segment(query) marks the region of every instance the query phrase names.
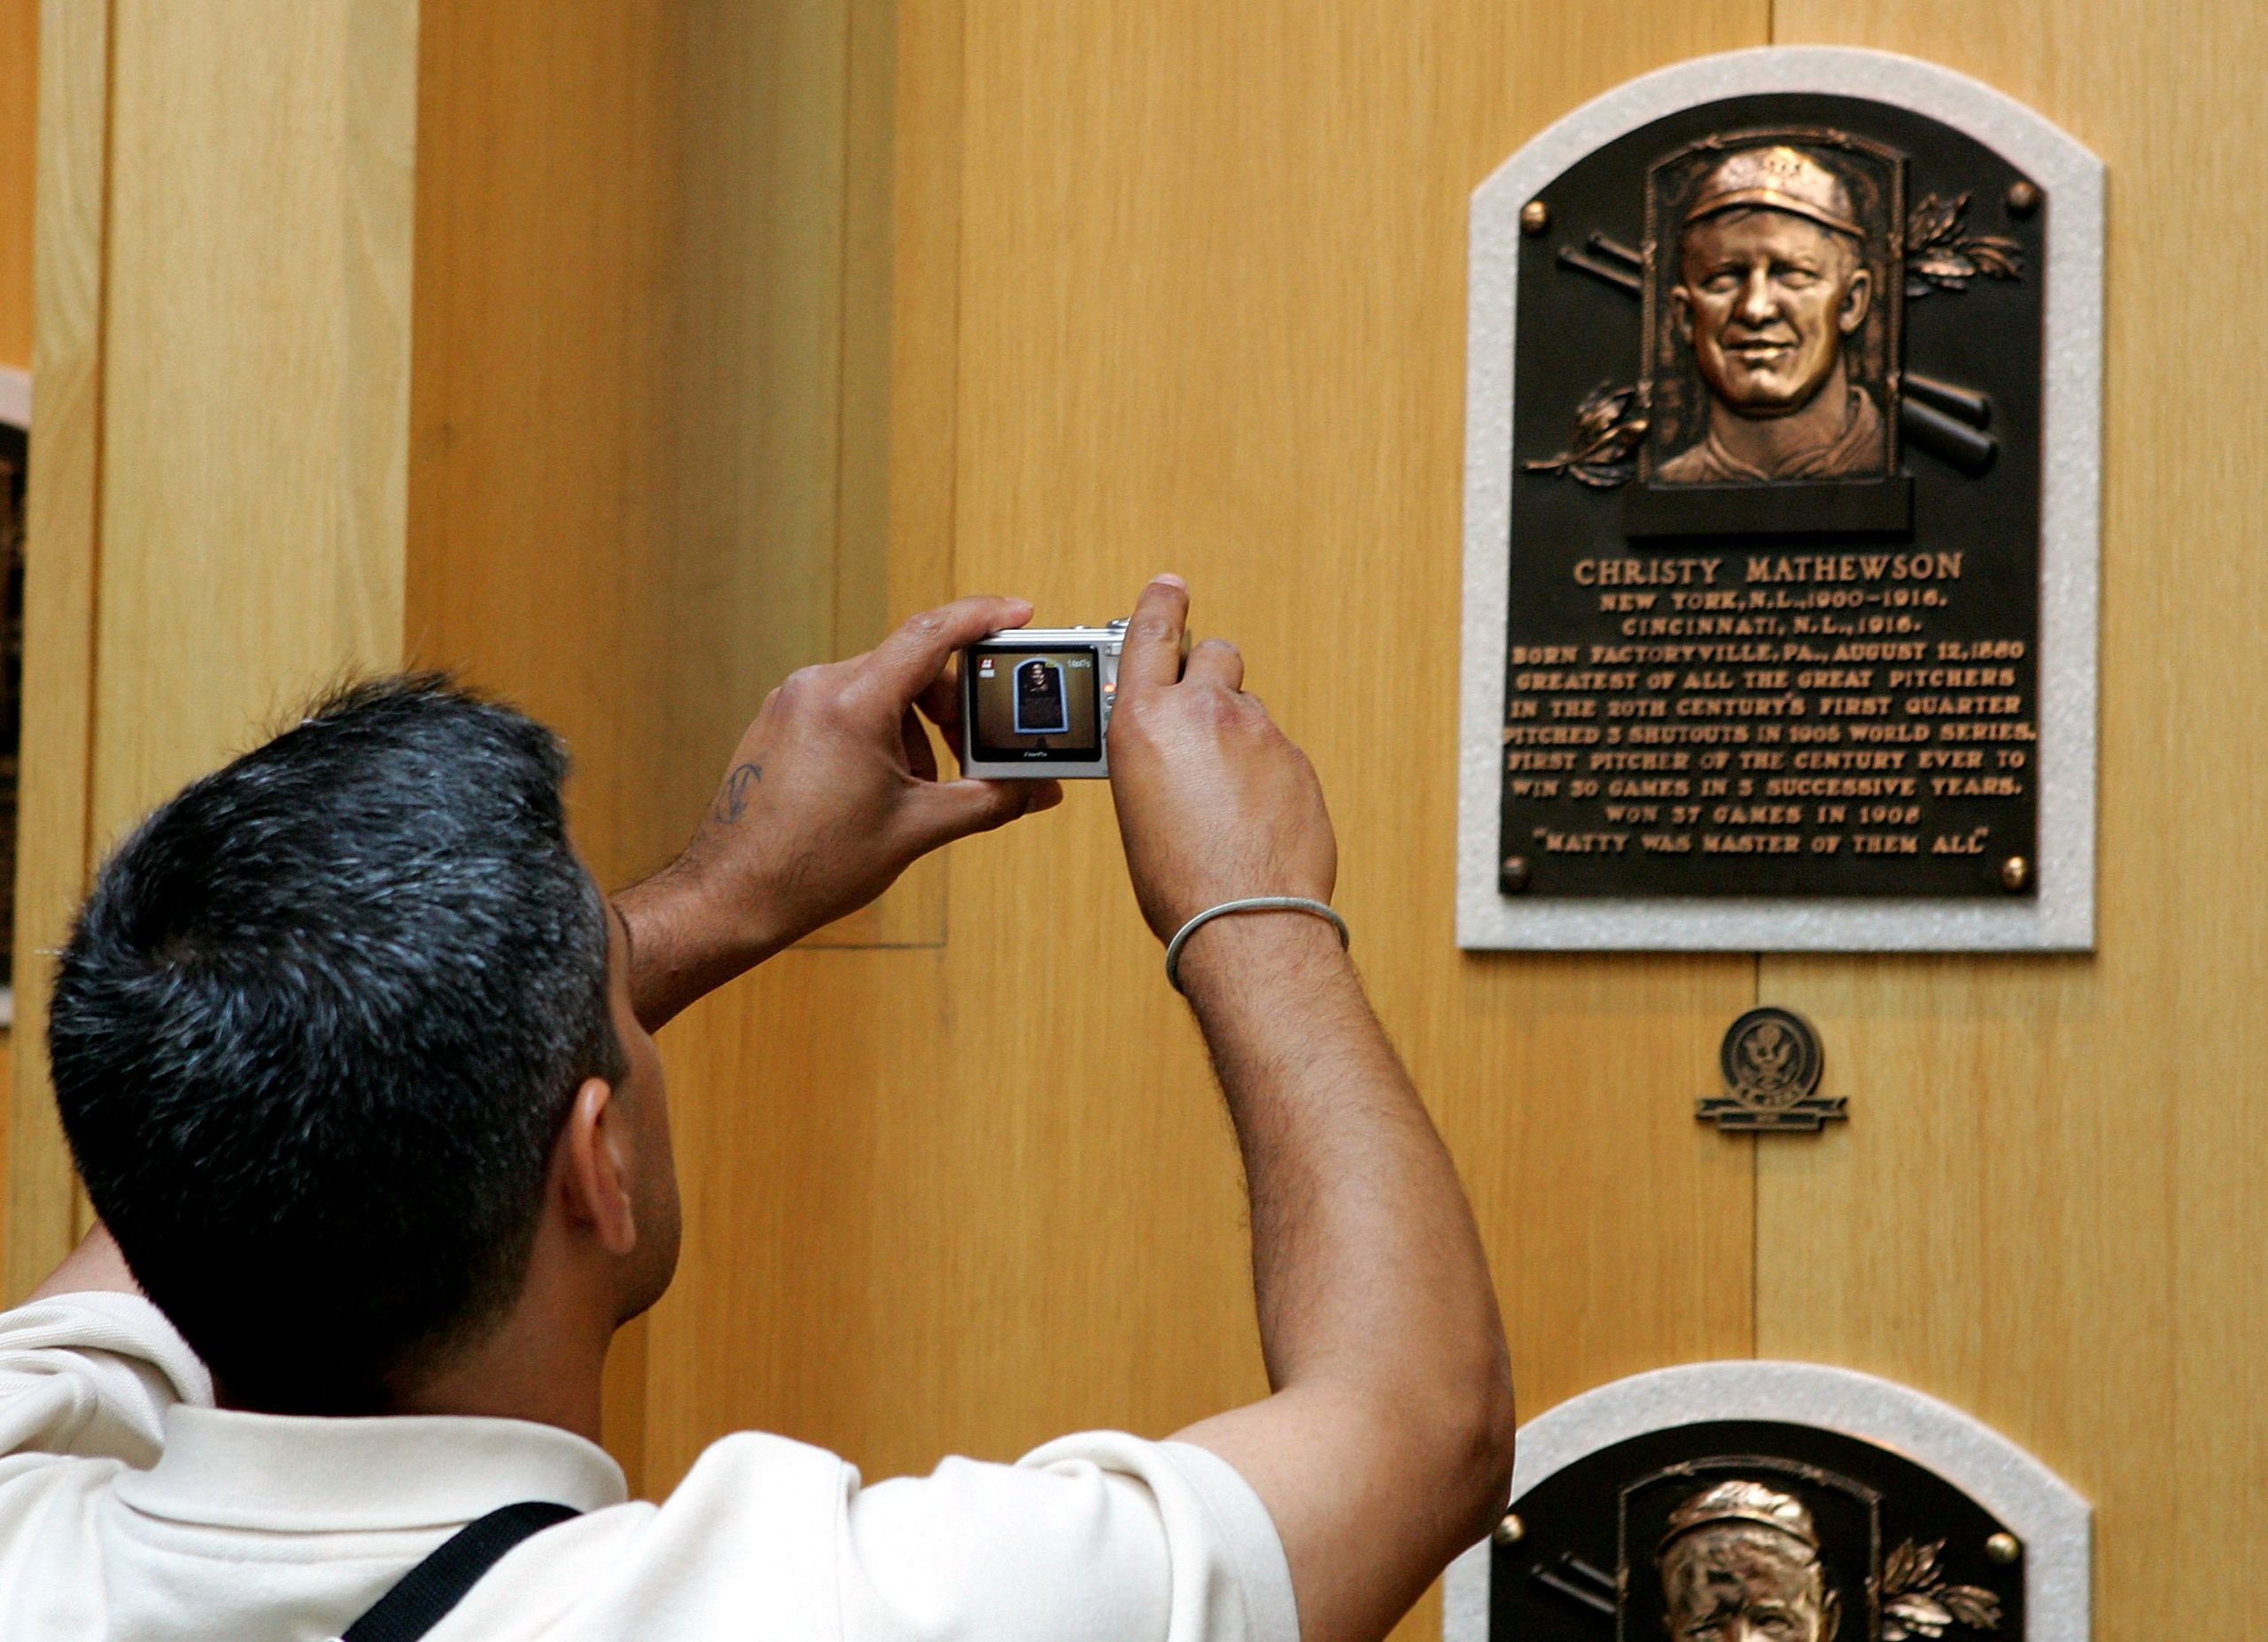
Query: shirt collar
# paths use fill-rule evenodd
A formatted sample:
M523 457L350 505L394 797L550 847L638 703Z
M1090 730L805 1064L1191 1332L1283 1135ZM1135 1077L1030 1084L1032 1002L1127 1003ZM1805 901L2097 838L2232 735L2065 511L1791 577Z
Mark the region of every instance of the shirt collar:
M363 1530L440 1526L468 1522L500 1506L524 1500L550 1500L589 1512L626 1500L626 1482L617 1463L600 1447L563 1429L529 1421L468 1416L388 1416L338 1419L266 1414L178 1405L167 1412L165 1449L155 1467L121 1475L114 1489L122 1504L146 1514L198 1525L283 1531Z

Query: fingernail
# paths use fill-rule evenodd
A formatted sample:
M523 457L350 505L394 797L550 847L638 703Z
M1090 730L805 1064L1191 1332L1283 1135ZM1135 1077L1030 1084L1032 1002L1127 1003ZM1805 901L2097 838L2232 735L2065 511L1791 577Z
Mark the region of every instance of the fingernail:
M1177 573L1170 572L1161 572L1153 578L1153 583L1169 586L1186 592L1187 584L1184 579Z

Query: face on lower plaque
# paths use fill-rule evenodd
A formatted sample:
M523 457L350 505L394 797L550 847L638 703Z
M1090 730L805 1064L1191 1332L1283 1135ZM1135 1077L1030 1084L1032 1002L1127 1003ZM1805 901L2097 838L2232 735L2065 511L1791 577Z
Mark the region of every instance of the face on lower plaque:
M1702 1490L1672 1514L1671 1530L1658 1555L1665 1607L1664 1625L1670 1642L1834 1642L1839 1615L1837 1598L1828 1588L1816 1532L1808 1512L1795 1498L1759 1482L1737 1479Z

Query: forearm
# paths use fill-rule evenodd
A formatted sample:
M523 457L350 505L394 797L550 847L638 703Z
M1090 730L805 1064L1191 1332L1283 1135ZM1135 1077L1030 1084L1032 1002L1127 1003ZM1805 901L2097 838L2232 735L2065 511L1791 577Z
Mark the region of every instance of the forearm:
M1235 1122L1250 1191L1254 1270L1262 1347L1275 1395L1262 1404L1214 1418L1184 1434L1236 1464L1267 1501L1283 1535L1301 1606L1302 1634L1313 1642L1363 1642L1384 1634L1449 1558L1481 1534L1505 1502L1514 1415L1503 1339L1486 1260L1451 1163L1327 924L1296 913L1218 919L1191 939L1181 971L1205 1031Z
M1452 1163L1328 925L1299 913L1216 920L1190 942L1182 972L1218 1069L1243 1153L1252 1204L1253 1258L1262 1345L1272 1382L1280 1389L1323 1380L1442 1404L1484 1395L1504 1379L1502 1331L1486 1260Z
M1211 918L1181 946L1178 975L1200 1021L1229 1103L1245 1163L1260 1334L1274 1395L1198 1422L1177 1434L1235 1466L1270 1513L1293 1576L1302 1642L1374 1642L1503 1506L1512 1459L1512 1409L1506 1356L1486 1261L1452 1165L1327 922L1295 910ZM1137 898L1153 934L1169 943L1194 914L1236 899L1271 893L1328 899L1336 880L1336 839L1313 767L1243 688L1243 658L1231 644L1207 640L1181 658L1188 598L1178 578L1159 577L1145 589L1126 630L1111 732L1114 797Z
M796 671L771 692L735 749L712 798L679 860L614 899L631 932L632 1002L643 1026L654 1031L695 1000L814 931L872 903L917 859L956 839L996 828L1060 799L1052 782L944 781L922 719L926 712L951 739L958 722L951 669L959 650L986 634L1027 622L1032 607L1025 601L978 595L911 618L865 656Z
M654 1032L698 999L773 956L796 938L789 932L773 928L762 909L744 907L704 887L695 870L681 861L615 895L614 903L630 931L630 983L633 1005L643 1027Z

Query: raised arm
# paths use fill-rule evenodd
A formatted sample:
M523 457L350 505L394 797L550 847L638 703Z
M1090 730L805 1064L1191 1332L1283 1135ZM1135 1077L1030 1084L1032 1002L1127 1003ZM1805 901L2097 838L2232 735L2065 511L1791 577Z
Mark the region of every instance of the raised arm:
M1515 1418L1505 1347L1487 1267L1455 1171L1330 925L1306 913L1274 912L1219 917L1192 936L1179 969L1227 1098L1247 1174L1259 1327L1273 1396L1180 1433L1235 1465L1268 1506L1287 1551L1305 1642L1361 1642L1383 1636L1452 1556L1487 1531L1507 1497ZM1176 579L1162 579L1145 591L1130 629L1109 738L1113 786L1132 879L1146 918L1162 940L1206 907L1259 894L1329 898L1336 876L1335 843L1319 786L1307 760L1242 689L1242 659L1231 645L1208 641L1178 663L1188 596Z
M1032 610L1024 601L974 596L910 619L874 650L845 661L801 669L771 693L742 738L691 842L674 863L616 898L632 937L631 993L641 1023L653 1031L697 998L826 924L871 903L922 853L1061 801L1054 782L942 780L923 716L952 738L959 720L953 665L958 650L988 633L1024 624Z

